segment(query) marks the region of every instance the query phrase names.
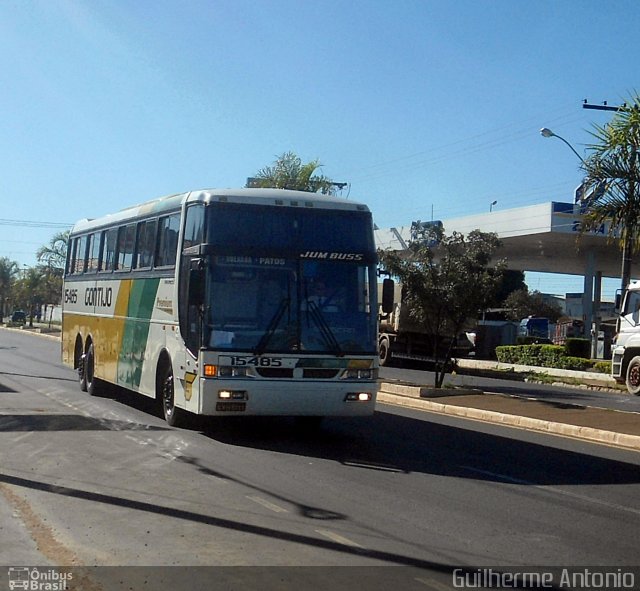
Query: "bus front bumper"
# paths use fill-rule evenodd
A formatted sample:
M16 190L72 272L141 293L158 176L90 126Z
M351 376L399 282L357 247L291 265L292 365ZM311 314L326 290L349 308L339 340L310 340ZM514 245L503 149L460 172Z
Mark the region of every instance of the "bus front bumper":
M229 380L200 378L200 415L251 415L274 416L365 416L372 415L375 409L377 381L353 381L318 383L309 384L303 381L288 381L284 383L279 381Z

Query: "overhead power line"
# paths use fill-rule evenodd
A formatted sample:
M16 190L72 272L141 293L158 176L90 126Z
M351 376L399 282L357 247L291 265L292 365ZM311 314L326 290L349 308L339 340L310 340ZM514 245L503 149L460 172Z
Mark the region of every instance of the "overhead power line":
M0 219L0 225L8 225L22 227L45 228L54 228L67 229L72 227L74 223L63 223L51 222L28 220Z

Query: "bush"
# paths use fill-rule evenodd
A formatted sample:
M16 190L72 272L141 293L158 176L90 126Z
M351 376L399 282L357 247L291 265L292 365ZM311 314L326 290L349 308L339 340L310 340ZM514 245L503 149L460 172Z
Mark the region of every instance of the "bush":
M500 346L496 348L496 354L498 361L505 363L554 368L576 370L583 371L591 367L591 361L585 358L567 355L564 346L554 345L517 345L515 346Z
M564 345L566 354L567 356L572 357L590 358L591 352L591 340L584 338L567 338Z
M515 346L496 346L495 353L497 358L499 362L506 363L516 363L517 354L517 350Z
M593 368L595 372L607 374L611 374L611 361L598 361L594 363Z
M585 371L592 367L591 361L585 358L569 356L564 356L560 361L559 365L554 366L560 369L564 369L578 371Z

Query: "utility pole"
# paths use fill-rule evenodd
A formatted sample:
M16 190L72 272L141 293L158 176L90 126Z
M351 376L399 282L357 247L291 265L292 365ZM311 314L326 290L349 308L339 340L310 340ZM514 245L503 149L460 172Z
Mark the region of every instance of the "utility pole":
M584 109L598 110L609 111L618 111L627 107L626 103L620 106L609 106L605 100L602 105L592 104L588 103L588 99L584 99L583 104Z

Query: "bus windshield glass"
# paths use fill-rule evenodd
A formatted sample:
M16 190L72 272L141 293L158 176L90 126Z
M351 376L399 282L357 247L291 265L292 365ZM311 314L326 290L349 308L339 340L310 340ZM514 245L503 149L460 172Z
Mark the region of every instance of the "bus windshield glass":
M250 253L260 256L281 252L285 255L297 255L313 251L326 251L346 253L375 254L372 228L371 215L368 211L325 210L310 208L297 208L269 206L250 206L238 204L214 203L209 208L209 217L207 242L215 247L216 251L223 254Z
M266 207L257 215L252 207L235 208L231 206L215 212L210 220L208 241L214 252L209 259L204 345L216 349L252 352L256 354L297 352L342 354L375 354L377 313L373 300L375 289L375 257L369 214L338 211L325 212Z

